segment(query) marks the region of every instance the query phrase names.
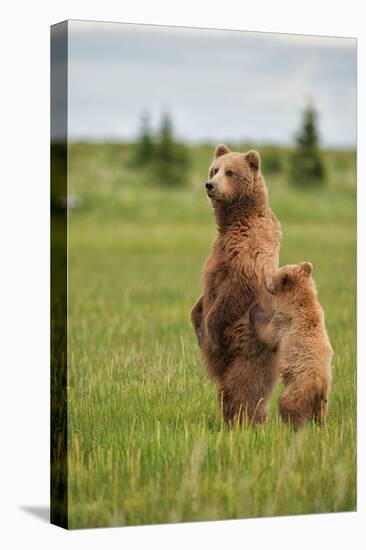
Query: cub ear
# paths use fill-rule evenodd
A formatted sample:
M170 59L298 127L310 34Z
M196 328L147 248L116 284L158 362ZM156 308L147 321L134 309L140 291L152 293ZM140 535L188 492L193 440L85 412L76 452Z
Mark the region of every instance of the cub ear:
M245 154L245 157L251 169L256 172L260 169L261 163L260 157L259 153L255 150L251 150Z
M313 270L313 266L311 262L303 262L301 263L300 264L300 268L303 273L308 276L310 276Z
M227 146L223 144L218 144L220 145L217 145L215 150L214 157L216 159L221 156L230 152L230 150Z
M282 276L281 281L281 285L284 290L290 290L294 285L294 278L288 273L286 273Z

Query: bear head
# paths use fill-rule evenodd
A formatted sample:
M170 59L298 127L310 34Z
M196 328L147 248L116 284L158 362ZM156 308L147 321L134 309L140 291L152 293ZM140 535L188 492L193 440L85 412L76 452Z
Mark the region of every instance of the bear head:
M311 276L313 268L311 262L303 262L299 264L288 265L278 270L271 278L264 281L264 285L266 289L271 295L271 301L264 307L258 303L254 304L249 311L249 317L250 323L254 329L259 340L274 348L276 348L282 338L287 334L291 327L295 318L299 320L308 309L308 305L316 298L316 289L315 284Z
M213 161L209 169L208 180L205 185L207 194L213 203L217 202L226 204L249 200L252 202L256 200L256 197L262 197L265 187L260 170L260 156L257 151L251 150L246 153L231 152L226 145L221 144L216 147Z
M306 301L306 297L316 297L316 289L314 281L312 277L313 265L309 262L303 262L298 264L288 265L278 270L276 274L270 279L265 279L264 284L266 289L273 297L273 306L274 310L280 309L285 310L286 306L291 309L293 306L297 307Z

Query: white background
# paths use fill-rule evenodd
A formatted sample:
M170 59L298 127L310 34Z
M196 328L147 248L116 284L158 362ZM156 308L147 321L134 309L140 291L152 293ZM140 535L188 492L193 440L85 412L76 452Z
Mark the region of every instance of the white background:
M364 484L365 443L365 378L362 361L365 357L365 345L361 338L364 322L365 293L363 287L366 280L364 247L365 223L365 126L360 122L366 120L365 104L366 86L365 17L362 13L363 2L350 0L345 3L325 0L211 1L185 0L178 2L138 0L129 3L105 0L54 0L48 3L39 1L9 2L2 5L1 45L0 126L1 150L1 257L1 367L0 496L1 548L108 548L163 548L210 547L305 549L364 547L366 511ZM359 68L358 205L359 217L358 242L359 354L358 387L359 398L358 425L359 470L358 513L132 528L103 529L68 532L48 524L44 514L49 501L49 150L49 25L70 18L104 20L269 31L349 36L358 37ZM34 511L41 508L41 519Z

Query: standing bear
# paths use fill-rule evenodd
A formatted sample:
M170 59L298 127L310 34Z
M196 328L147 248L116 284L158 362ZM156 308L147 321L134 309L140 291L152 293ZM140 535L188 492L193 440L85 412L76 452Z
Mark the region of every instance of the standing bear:
M332 377L331 366L333 354L325 326L323 309L318 302L316 288L312 276L312 265L309 261L296 265L285 266L273 277L264 283L272 297L270 307L264 307L260 304L252 305L249 314L250 320L258 339L277 351L276 360L276 371L282 377L284 385L279 404L280 413L283 421L290 424L295 428L301 428L306 422L313 421L323 424L328 414L328 400Z
M262 423L266 420L268 403L277 379L275 368L275 351L257 339L253 327L249 321L249 307L256 302L265 304L268 296L263 283L278 271L280 242L282 236L279 223L269 206L266 186L261 171L259 153L253 150L246 153L231 152L225 145L217 145L206 185L206 192L212 204L217 226L217 235L211 252L203 268L203 292L191 312L191 319L201 348L206 369L217 385L220 405L226 422L231 423L236 420Z

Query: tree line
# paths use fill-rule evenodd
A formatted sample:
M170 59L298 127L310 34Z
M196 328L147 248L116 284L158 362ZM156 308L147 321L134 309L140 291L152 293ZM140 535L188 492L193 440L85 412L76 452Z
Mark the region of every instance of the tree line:
M187 175L190 165L189 149L186 145L175 138L172 120L167 112L163 114L159 128L156 133L152 132L149 115L146 111L142 116L139 135L134 148L133 164L138 168L149 170L149 176L161 185L178 186L187 181ZM316 109L310 105L302 112L302 119L299 130L295 137L295 145L290 151L285 163L283 151L278 147L266 147L266 154L262 156L264 174L282 173L286 171L290 183L295 186L302 187L321 185L326 182L326 172L323 158L319 143L318 116Z
M151 130L149 115L145 112L142 117L139 137L135 147L134 164L138 167L144 169L150 169L150 173L160 184L165 185L176 186L182 184L187 178L187 172L189 168L189 155L187 147L182 143L176 140L174 134L172 121L168 113L163 114L160 126L158 133L154 135Z

